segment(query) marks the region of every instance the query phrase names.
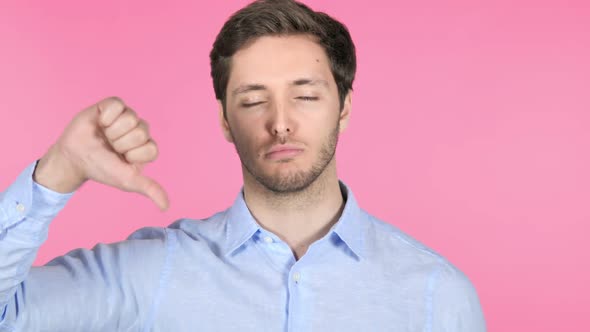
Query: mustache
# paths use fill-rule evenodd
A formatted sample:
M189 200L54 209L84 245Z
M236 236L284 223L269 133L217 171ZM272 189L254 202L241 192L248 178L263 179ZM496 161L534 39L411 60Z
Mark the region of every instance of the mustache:
M278 137L267 144L265 146L266 149L269 149L277 145L288 145L301 146L305 145L301 142L285 136L280 136L282 137Z

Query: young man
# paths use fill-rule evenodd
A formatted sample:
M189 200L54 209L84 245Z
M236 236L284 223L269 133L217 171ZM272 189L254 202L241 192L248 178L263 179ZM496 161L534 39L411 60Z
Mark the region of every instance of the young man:
M351 110L351 93L356 67L354 46L346 27L329 17L290 0L256 1L233 15L220 31L211 53L212 78L219 105L220 123L226 139L234 144L242 163L244 186L231 207L205 220L182 219L165 228L142 228L125 241L72 252L41 267L30 267L38 249L46 237L49 224L78 187L90 179L121 189L145 194L164 209L169 205L164 190L153 180L141 175L141 165L157 158L157 146L149 137L147 124L119 98L108 98L80 112L43 158L29 166L0 198L0 331L373 331L485 331L485 324L476 293L468 279L449 262L399 230L371 216L358 206L350 188L338 179L334 155L339 133L346 128Z

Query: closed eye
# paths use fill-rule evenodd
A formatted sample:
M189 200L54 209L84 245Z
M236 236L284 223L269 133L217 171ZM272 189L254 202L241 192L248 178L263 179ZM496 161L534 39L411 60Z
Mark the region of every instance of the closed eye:
M259 101L261 102L247 103L242 103L241 106L247 108L252 107L265 103L264 101Z
M319 99L318 97L306 96L300 96L295 98L298 99L306 101L315 101Z

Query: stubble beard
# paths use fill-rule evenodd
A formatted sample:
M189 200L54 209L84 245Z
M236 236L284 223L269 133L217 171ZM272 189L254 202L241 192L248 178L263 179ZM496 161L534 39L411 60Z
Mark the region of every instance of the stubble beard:
M282 175L272 175L266 174L255 164L255 160L251 155L247 147L234 140L234 145L244 168L256 181L270 191L276 194L287 194L300 192L306 189L317 180L319 176L323 173L334 157L338 141L339 133L339 123L337 122L335 127L325 140L319 152L317 159L309 170L301 170ZM289 158L278 162L290 162Z

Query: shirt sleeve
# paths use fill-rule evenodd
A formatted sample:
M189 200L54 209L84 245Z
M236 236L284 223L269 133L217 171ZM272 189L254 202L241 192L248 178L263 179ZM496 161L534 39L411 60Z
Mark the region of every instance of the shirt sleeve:
M92 249L77 249L54 259L44 266L31 267L39 247L46 239L50 222L64 206L73 193L59 194L34 183L32 176L35 164L31 164L0 197L0 275L0 332L27 331L124 331L139 330L150 311L155 290L159 287L160 272L167 254L167 230L162 228L146 228L136 231L126 241L110 244L98 244Z
M10 186L6 191L0 193L0 236L4 236L8 230L27 219L35 219L36 221L24 228L31 230L37 230L46 228L51 221L64 207L74 193L70 193L62 194L51 190L35 182L32 176L38 162L37 160L27 166Z
M486 332L486 325L483 313L477 293L475 288L465 274L453 266L447 266L442 268L434 274L432 305L433 313L433 332Z
M14 294L16 287L26 276L36 256L39 247L45 241L49 224L66 204L74 193L62 194L55 192L36 183L32 177L37 161L30 164L4 192L0 193L0 320L8 299Z

